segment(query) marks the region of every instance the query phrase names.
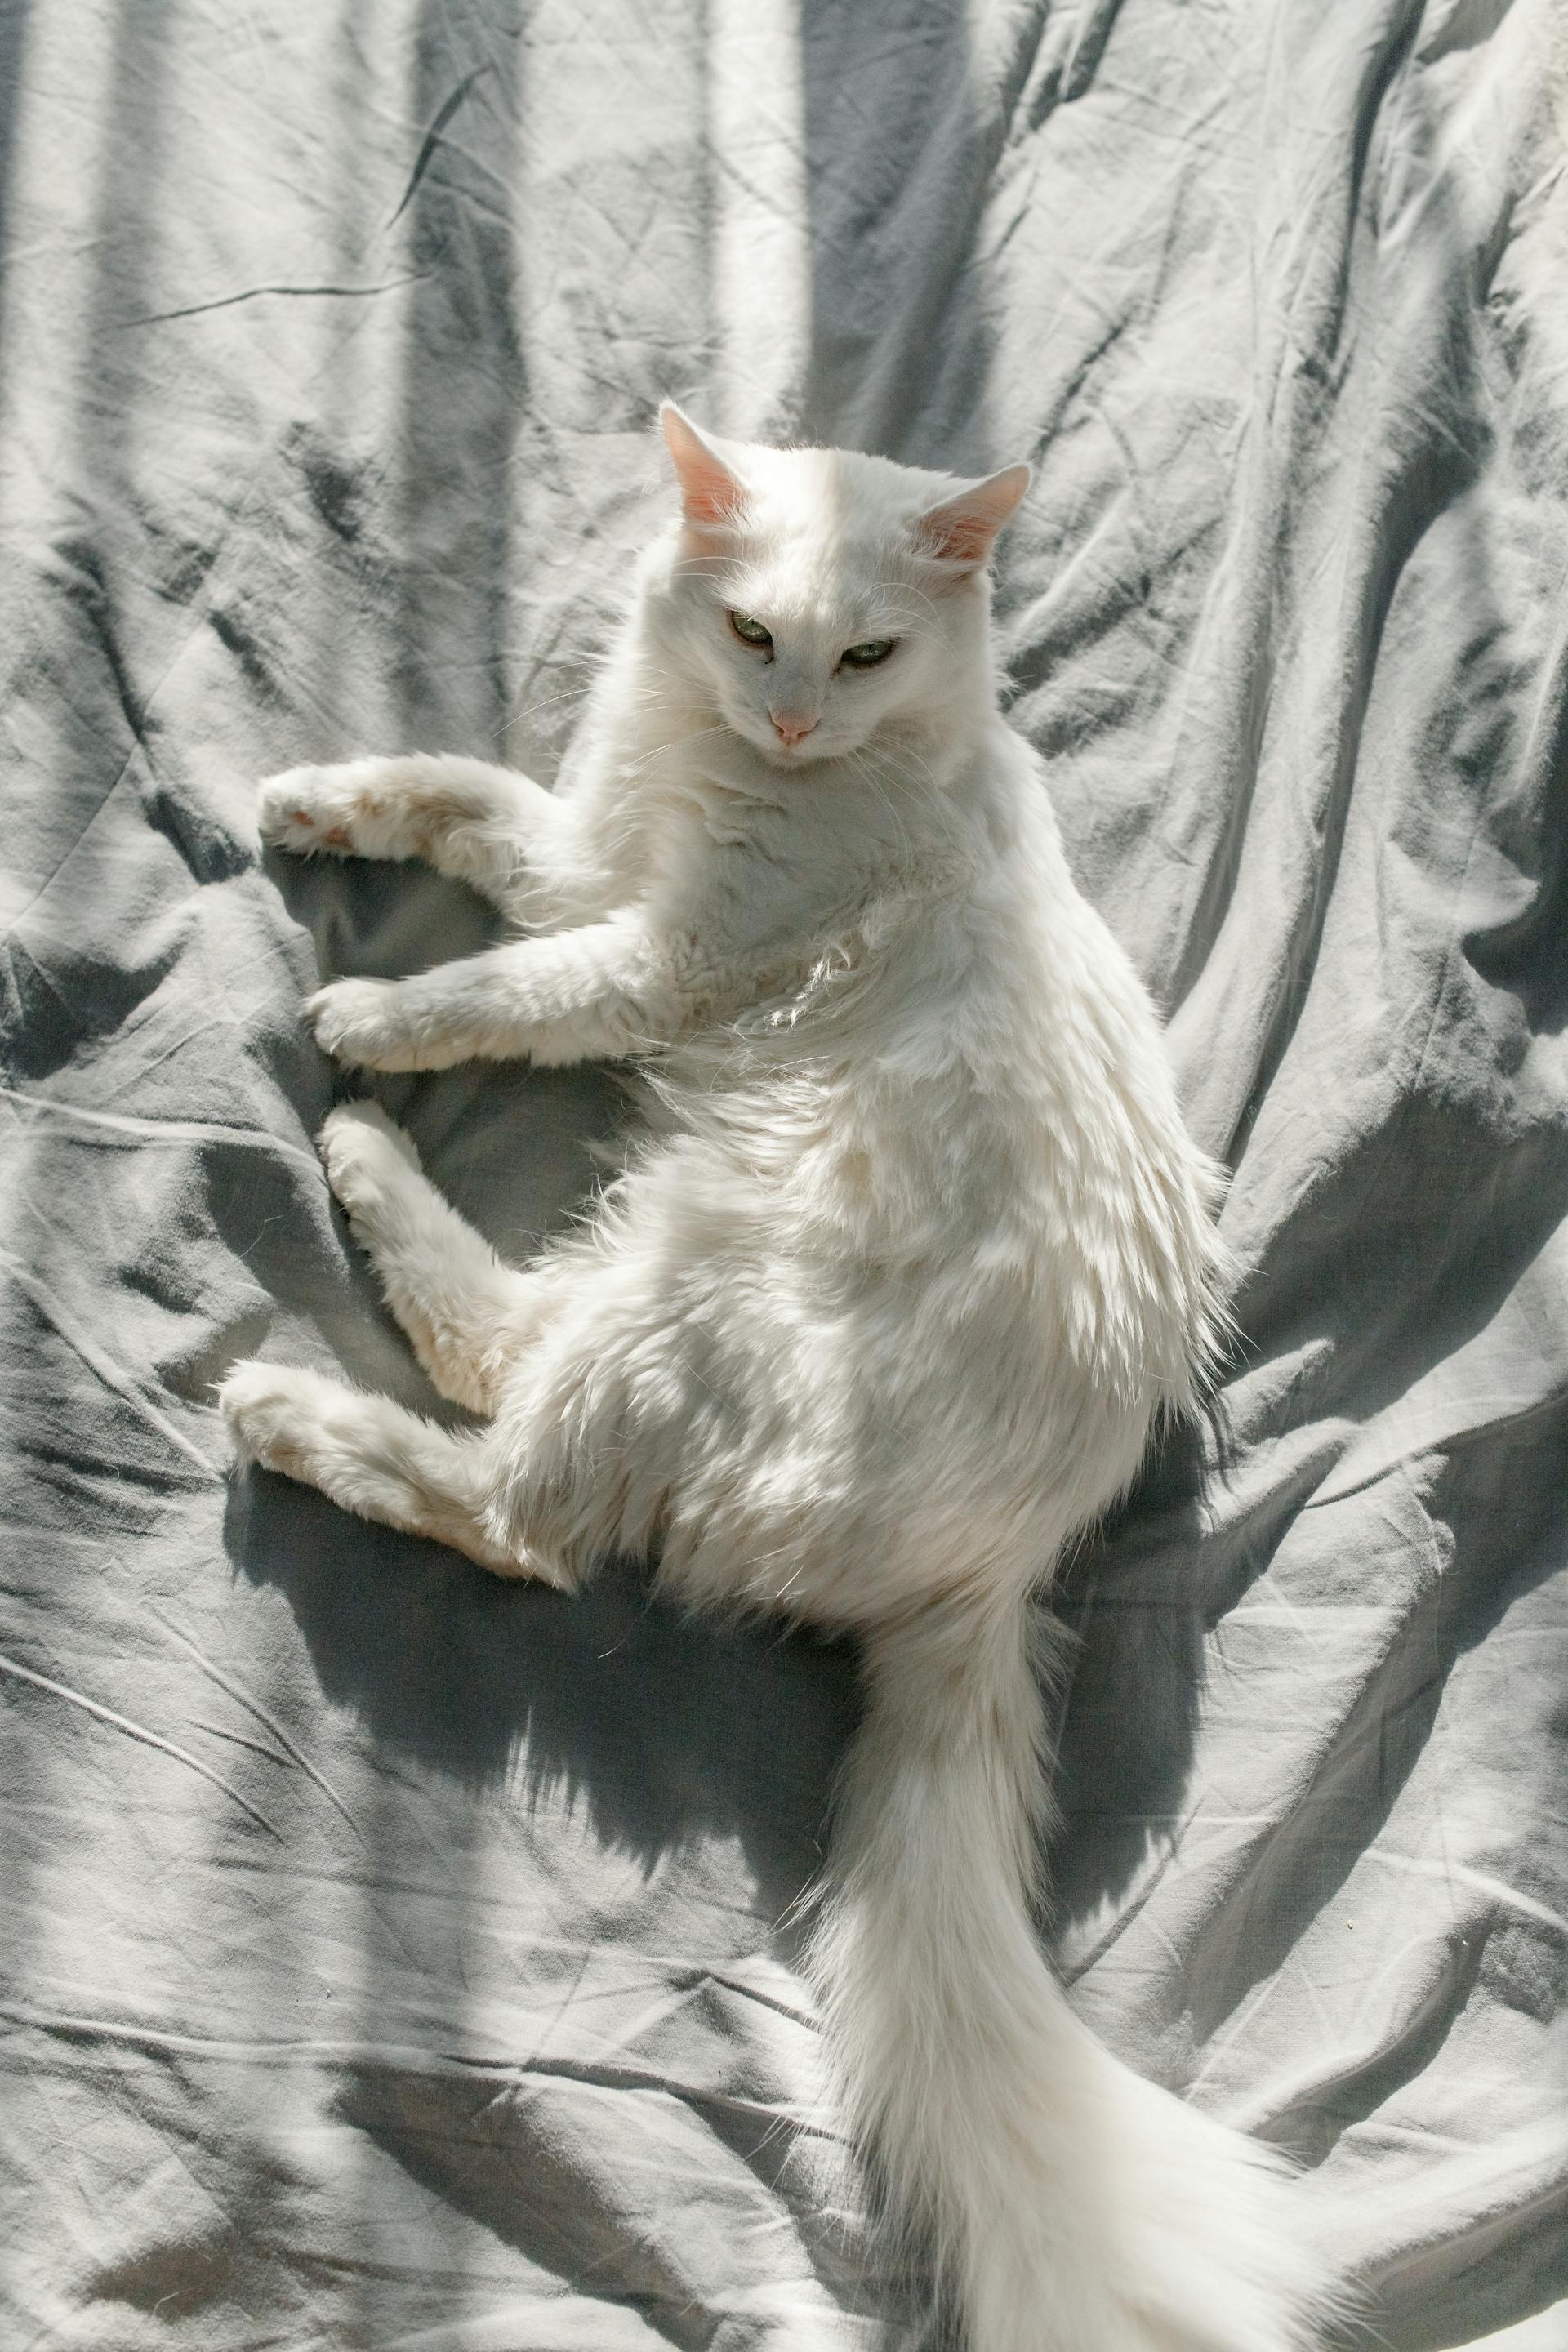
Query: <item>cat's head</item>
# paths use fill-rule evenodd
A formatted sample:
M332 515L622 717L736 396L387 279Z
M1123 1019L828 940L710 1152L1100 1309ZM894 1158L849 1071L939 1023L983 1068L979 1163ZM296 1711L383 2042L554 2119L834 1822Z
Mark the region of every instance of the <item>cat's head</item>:
M995 537L1029 485L1029 467L1016 464L982 480L963 482L838 449L777 449L718 441L667 404L659 416L683 499L679 541L656 588L660 644L731 729L782 769L852 753L879 735L942 732L957 715L992 698L986 568Z

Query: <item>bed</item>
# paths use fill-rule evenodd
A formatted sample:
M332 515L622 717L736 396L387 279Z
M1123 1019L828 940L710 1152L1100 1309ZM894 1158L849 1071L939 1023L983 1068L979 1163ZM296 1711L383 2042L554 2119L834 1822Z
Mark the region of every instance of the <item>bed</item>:
M1142 2069L1296 2156L1301 2199L1393 2352L1568 2347L1568 913L1563 770L1568 703L1568 32L1547 0L984 0L710 6L705 0L13 0L0 11L4 825L0 1237L3 2342L120 2352L629 2352L938 2346L919 2268L877 2251L835 2125L794 1939L855 1701L853 1657L806 1639L685 1622L626 1560L568 1605L230 1466L211 1383L258 1349L432 1405L329 1201L310 1137L344 1084L297 1022L319 973L407 971L487 937L480 905L425 871L260 860L253 780L295 761L411 747L500 756L565 789L595 653L665 491L649 425L666 394L721 432L835 440L967 472L1026 456L1036 480L997 567L1010 708L1044 755L1074 866L1162 1002L1195 1129L1228 1162L1237 1338L1221 1390L1067 1574L1072 1648L1048 1934L1082 2015ZM621 1102L609 1075L489 1067L375 1084L445 1189L517 1254L582 1205Z

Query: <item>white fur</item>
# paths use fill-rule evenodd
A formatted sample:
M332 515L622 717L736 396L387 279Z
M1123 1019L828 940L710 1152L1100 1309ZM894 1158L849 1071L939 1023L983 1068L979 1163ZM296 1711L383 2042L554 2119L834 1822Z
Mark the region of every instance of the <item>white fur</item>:
M848 1767L815 1969L853 2117L900 2223L933 2236L975 2352L1291 2352L1323 2312L1280 2173L1264 2153L1121 2068L1075 2021L1030 1928L1034 1851L1046 1797L1027 1606L1067 1546L1126 1488L1159 1416L1190 1407L1214 1331L1215 1174L1184 1133L1151 1007L1122 954L1069 880L1036 757L997 714L984 558L1026 475L967 485L842 452L725 447L668 412L685 510L646 555L624 636L607 667L581 787L563 801L480 762L416 757L291 772L262 788L262 835L287 848L425 858L485 890L525 934L485 954L399 982L342 980L310 1000L315 1034L342 1060L389 1071L474 1057L647 1056L648 1134L586 1228L510 1270L433 1191L405 1138L365 1104L334 1112L321 1138L330 1180L437 1388L488 1417L456 1433L316 1376L251 1363L222 1392L244 1450L366 1516L440 1538L491 1568L574 1588L608 1550L659 1546L661 1584L689 1602L755 1606L863 1638L869 1703ZM856 672L844 648L892 637L892 657ZM732 610L772 632L763 652L736 637Z

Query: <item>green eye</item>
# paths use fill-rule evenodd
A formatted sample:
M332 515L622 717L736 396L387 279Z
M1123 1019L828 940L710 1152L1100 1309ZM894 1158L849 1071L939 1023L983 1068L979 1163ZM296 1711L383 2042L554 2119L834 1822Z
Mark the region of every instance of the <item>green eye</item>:
M746 614L731 612L729 616L731 625L734 633L744 644L758 648L770 648L773 644L772 633L759 620Z
M896 640L875 640L861 643L847 648L842 656L843 662L858 668L868 668L884 662L895 649Z

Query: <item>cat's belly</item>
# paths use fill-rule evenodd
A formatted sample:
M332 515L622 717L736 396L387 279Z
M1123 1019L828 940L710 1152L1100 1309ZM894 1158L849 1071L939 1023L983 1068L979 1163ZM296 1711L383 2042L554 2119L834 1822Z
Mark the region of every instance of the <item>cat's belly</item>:
M587 1413L614 1436L563 1463L563 1475L626 1496L626 1515L598 1537L634 1549L658 1542L663 1582L695 1602L779 1610L826 1626L866 1626L974 1583L1028 1585L1125 1486L1142 1454L1157 1391L1131 1400L1100 1381L1066 1343L1046 1267L1022 1280L1015 1250L997 1250L994 1234L949 1234L945 1253L881 1265L860 1255L847 1236L803 1222L726 1147L686 1137L661 1148L614 1199L599 1243L572 1245L548 1347L549 1402L536 1389L546 1370L531 1359L517 1368L528 1419L581 1430Z
M1026 1586L1045 1576L1065 1544L1102 1512L1132 1476L1146 1444L1150 1414L1091 1391L1077 1370L1036 1352L1026 1369L1019 1360L1027 1345L1016 1326L957 1329L880 1301L874 1331L864 1316L801 1315L798 1289L787 1318L741 1309L717 1337L689 1352L683 1334L671 1333L672 1371L687 1391L691 1420L677 1431L679 1474L669 1483L661 1577L695 1601L731 1599L830 1625L865 1626L975 1584Z

